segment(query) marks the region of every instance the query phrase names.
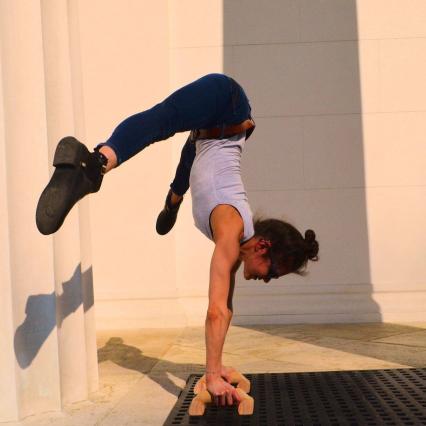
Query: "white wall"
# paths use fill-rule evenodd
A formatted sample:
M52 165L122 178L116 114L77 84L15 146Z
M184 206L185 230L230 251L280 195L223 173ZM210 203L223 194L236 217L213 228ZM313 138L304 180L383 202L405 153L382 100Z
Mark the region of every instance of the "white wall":
M175 88L207 72L222 71L233 76L244 86L250 98L257 127L247 146L244 158L244 178L253 210L263 215L287 219L302 231L311 228L315 230L320 244L320 263L310 263L308 277L287 276L267 286L238 279L235 300L235 323L260 323L425 320L425 289L426 268L421 254L425 252L425 201L426 159L423 138L426 129L424 63L426 5L422 2L384 1L289 0L276 2L170 0L171 84ZM187 203L177 225L177 282L186 305L193 313L188 321L201 324L206 304L205 296L208 284L208 262L212 247L191 226L190 207ZM175 162L179 152L176 146Z
M176 302L175 261L174 235L164 238L158 238L155 229L156 216L162 207L169 186L172 157L172 144L161 143L152 146L106 176L100 192L91 197L91 221L97 324L99 328L141 327L148 323L160 327L169 327L184 320L183 314ZM137 0L122 2L98 0L89 2L79 1L82 61L87 144L92 147L108 138L116 126L128 116L149 108L167 96L169 91L168 22L167 2L142 2Z

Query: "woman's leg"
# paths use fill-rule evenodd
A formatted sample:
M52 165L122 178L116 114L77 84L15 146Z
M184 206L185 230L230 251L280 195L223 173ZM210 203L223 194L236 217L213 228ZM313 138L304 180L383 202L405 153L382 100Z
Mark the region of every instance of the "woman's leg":
M172 94L162 102L148 110L129 117L120 123L106 142L98 145L97 149L101 150L101 147L108 147L115 153L115 157L109 152L112 160L109 170L113 164L117 166L126 161L152 143L166 139L172 136L177 132L181 132L199 128L213 127L218 124L218 120L223 111L231 105L231 80L226 76L219 74L209 74L183 87ZM108 157L108 153L102 152Z
M180 160L176 170L175 176L170 186L172 193L180 197L181 197L186 193L189 188L189 179L192 165L195 158L196 151L195 148L195 143L192 141L190 135L187 140L182 149L181 154ZM172 198L172 203L174 201Z
M157 217L156 226L157 232L161 235L167 234L173 227L176 221L178 212L184 195L187 191L189 187L189 180L191 169L195 156L195 144L192 140L191 136L189 136L182 150L180 159L173 182L171 183L169 192L166 197L164 208Z
M54 158L55 172L41 195L37 206L36 219L40 232L47 235L57 231L75 203L86 195L99 190L105 172L127 160L152 143L169 138L175 133L195 129L212 127L227 123L230 116L230 120L236 119L231 93L233 85L230 78L221 74L210 74L176 91L165 100L148 110L132 116L123 121L115 130L107 142L98 145L93 153L89 153L86 146L73 138L65 138L58 143ZM177 173L183 183L185 179L185 171Z

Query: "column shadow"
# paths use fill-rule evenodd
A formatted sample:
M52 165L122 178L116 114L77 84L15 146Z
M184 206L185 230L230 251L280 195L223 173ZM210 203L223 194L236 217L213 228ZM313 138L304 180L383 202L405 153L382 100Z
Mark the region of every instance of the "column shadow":
M360 66L356 0L349 0L344 2L292 0L265 2L224 1L223 32L223 72L232 76L244 87L250 100L257 128L247 143L242 164L244 182L253 211L265 217L284 218L304 232L308 228L314 229L320 244L320 261L311 267L316 272L303 280L293 276L286 276L262 292L250 283L245 283L241 277L237 280L236 299L243 295L244 301L237 306L237 324L255 324L257 318L267 322L266 315L274 323L382 321L381 309L372 297L373 290L371 278L363 140L363 105L361 91Z
M60 328L65 319L82 305L85 313L94 305L93 278L92 267L81 273L81 265L79 264L75 269L71 279L61 284L63 291L59 296L54 292L47 294L32 295L28 297L25 309L26 316L24 322L16 328L14 339L14 348L16 360L22 369L28 368L39 352L45 342L51 333L56 327Z

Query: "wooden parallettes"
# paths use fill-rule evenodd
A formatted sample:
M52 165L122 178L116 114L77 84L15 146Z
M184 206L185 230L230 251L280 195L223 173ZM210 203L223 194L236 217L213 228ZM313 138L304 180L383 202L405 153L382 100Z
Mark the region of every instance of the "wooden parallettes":
M239 372L235 370L230 374L230 378L229 383L233 384L237 384L237 388L242 389L245 393L249 393L250 391L250 381L244 376ZM204 374L197 382L194 388L194 393L197 394L206 389L206 377Z
M249 415L253 414L254 406L254 399L247 394L250 390L250 381L240 373L234 370L230 377L230 384L237 384L237 391L241 399L241 401L238 406L238 413L241 415ZM207 390L205 374L203 375L196 384L194 388L194 393L196 394L191 403L189 409L189 416L200 416L204 415L206 404L213 402L210 394Z

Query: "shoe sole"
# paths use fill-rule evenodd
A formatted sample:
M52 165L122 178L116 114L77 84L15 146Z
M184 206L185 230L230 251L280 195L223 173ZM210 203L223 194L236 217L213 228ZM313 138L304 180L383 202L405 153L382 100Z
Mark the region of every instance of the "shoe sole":
M72 137L66 137L60 141L56 149L53 163L56 168L48 184L41 194L36 211L36 224L39 231L44 235L48 235L54 233L60 228L69 212L73 206L78 200L73 200L73 192L69 189L74 186L75 182L78 176L74 169L81 166L81 162L90 154L87 148L76 139Z
M171 231L175 224L177 219L177 215L178 213L177 211L173 213L162 210L158 216L157 218L156 225L156 230L159 235L164 235Z

